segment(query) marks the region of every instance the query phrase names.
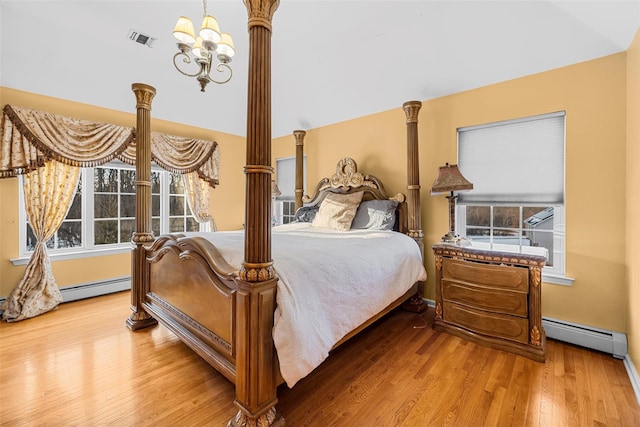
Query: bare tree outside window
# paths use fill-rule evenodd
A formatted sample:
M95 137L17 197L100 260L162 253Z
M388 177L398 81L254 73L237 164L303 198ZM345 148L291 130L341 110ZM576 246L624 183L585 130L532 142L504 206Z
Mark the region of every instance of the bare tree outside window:
M134 168L114 166L87 168L79 180L73 200L65 219L55 235L45 244L49 250L76 248L93 248L111 245L122 245L130 242L135 229L136 176ZM199 231L200 225L191 214L184 192L184 184L180 175L154 170L151 174L151 227L155 236L169 232ZM27 217L25 219L25 251L30 252L35 249L36 239ZM84 186L83 175L89 185ZM87 242L82 241L86 235Z
M184 192L184 185L182 177L176 174L170 174L169 183L169 232L173 233L187 231L199 231L199 224L193 216L187 202Z
M83 245L82 238L82 178L80 176L73 201L68 211L65 219L53 237L46 242L47 249L59 249L80 247ZM27 219L26 228L26 249L29 251L34 251L37 240Z

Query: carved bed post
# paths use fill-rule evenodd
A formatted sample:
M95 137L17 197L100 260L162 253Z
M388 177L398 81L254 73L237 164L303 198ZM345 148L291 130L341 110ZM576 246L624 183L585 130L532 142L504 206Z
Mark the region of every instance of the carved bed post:
M423 233L421 223L420 198L419 158L418 147L418 114L422 104L420 101L408 101L403 104L403 109L406 116L407 138L407 176L408 192L407 196L408 214L408 235L414 239L418 245L424 260L424 250ZM422 312L426 310L427 306L421 295L421 290L422 284L420 284L417 294L408 301L404 306L405 309L417 312Z
M239 410L236 416L228 422L229 426L265 426L284 425L284 419L277 414L275 407L277 400L276 360L272 334L273 318L276 302L276 279L271 256L271 178L273 171L271 164L271 22L280 0L244 0L248 13L249 52L247 131L247 147L245 173L246 179L245 228L244 260L237 279L236 312L236 392L235 403Z
M304 139L306 132L303 130L294 130L294 134L296 141L296 158L295 189L295 211L302 207L303 185L303 175L304 157L303 153Z
M151 139L150 119L151 102L156 93L155 88L146 84L134 83L132 89L136 97L137 121L136 130L136 228L131 240L135 245L132 251L132 275L131 308L133 312L126 322L127 327L134 330L154 325L158 322L142 309L142 305L146 292L145 283L148 287L148 281L143 277L146 273L145 264L145 254L144 245L154 240L151 224Z

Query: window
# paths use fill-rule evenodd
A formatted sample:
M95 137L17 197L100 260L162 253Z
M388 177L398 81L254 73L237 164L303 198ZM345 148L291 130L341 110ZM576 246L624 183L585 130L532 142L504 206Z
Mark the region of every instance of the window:
M191 213L185 194L185 190L182 177L176 174L168 174L169 182L169 232L172 233L186 231L199 231L199 224Z
M55 234L50 240L46 242L46 246L49 251L57 249L80 247L83 243L82 236L82 186L83 182L82 177L80 177L73 200L65 219ZM23 220L21 223L26 223L26 227L22 227L26 230L26 250L30 252L34 250L37 239L29 223ZM20 190L20 204L22 217L25 218L23 193ZM23 180L21 175L20 180ZM25 239L20 240L25 242Z
M74 199L65 219L53 238L46 243L51 255L60 252L100 250L106 248L130 248L130 243L135 227L135 169L120 162L114 162L102 167L86 168L82 170ZM191 213L184 192L182 176L157 169L151 172L152 228L154 235L187 231L199 231L199 224ZM25 213L23 196L20 191L21 223L21 253L26 255L34 250L36 239Z
M472 191L458 193L458 199L456 233L470 238L474 242L483 242L495 249L513 250L532 253L545 253L548 257L547 265L544 269L545 279L552 282L552 276L564 277L564 170L565 112L548 114L458 129L458 164L462 174L475 185Z
M276 224L286 224L293 221L295 216L295 157L276 159L277 185L280 190L281 195L276 198L274 205L274 213L276 220ZM306 183L306 155L303 158L303 183Z
M101 245L123 243L130 241L133 232L135 228L135 170L98 167L93 169L93 242L96 246Z
M286 224L294 221L295 215L295 201L283 200L282 203L282 210L281 223Z

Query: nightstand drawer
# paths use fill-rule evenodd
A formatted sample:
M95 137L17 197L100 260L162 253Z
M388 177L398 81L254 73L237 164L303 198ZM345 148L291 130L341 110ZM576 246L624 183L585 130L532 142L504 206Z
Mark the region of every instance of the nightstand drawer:
M478 287L467 283L455 281L448 279L442 279L442 299L448 301L453 301L460 304L489 311L524 317L528 317L528 301L526 293L509 291L498 290L493 288Z
M468 261L445 258L443 261L443 266L442 275L443 279L452 279L498 289L513 290L523 292L528 292L529 286L529 277L527 268L514 268L504 265L492 265Z
M522 343L528 343L528 319L524 318L479 310L455 304L447 301L443 301L443 317L445 322L465 328L477 333Z

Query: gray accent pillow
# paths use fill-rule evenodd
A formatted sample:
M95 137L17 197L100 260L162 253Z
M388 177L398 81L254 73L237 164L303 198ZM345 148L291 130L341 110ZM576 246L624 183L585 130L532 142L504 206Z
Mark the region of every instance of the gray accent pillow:
M316 215L319 209L319 206L303 206L296 211L294 219L294 222L312 222Z
M357 210L351 225L351 229L391 230L394 229L396 218L396 210L399 202L392 200L373 200L361 202Z

